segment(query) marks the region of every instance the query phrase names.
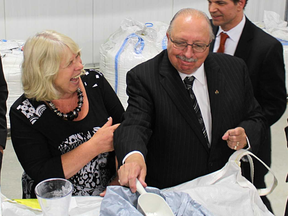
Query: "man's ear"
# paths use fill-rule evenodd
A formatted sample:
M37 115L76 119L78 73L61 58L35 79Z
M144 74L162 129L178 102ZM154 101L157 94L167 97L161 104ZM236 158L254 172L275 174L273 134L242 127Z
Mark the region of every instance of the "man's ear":
M238 8L243 10L245 6L246 2L246 0L238 0L240 1L236 4L240 7Z

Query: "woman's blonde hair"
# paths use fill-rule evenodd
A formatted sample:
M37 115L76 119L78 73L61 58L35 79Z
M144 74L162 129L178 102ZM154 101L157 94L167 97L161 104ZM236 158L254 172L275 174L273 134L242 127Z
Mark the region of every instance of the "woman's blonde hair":
M55 31L51 30L47 30L37 34L26 41L23 51L24 55L24 60L22 66L22 83L24 92L26 97L32 99L39 101L49 101L54 100L59 98L59 94L54 85L54 80L56 77L60 68L61 61L63 60L67 62L71 59L71 55L66 52L68 47L73 54L80 54L80 50L77 44L69 37Z

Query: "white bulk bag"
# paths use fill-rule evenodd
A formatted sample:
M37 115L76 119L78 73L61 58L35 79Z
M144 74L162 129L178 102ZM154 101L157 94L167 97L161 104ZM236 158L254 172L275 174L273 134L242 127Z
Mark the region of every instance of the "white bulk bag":
M100 70L104 75L117 94L125 109L127 108L126 82L126 73L135 66L147 60L152 58L166 48L167 42L166 32L169 25L158 21L143 24L135 20L129 19L125 19L118 30L110 36L106 42L100 46Z
M207 208L213 215L222 216L273 216L273 215L264 204L260 197L270 194L274 190L278 183L274 173L271 170L265 163L252 153L244 149L240 149L233 153L224 167L219 170L184 183L161 191L166 192L173 191L189 193L190 197L205 208ZM259 189L257 190L253 184L241 175L241 158L247 155L251 170L251 180L254 176L254 167L252 157L253 157L259 161L269 170L269 174L273 175L273 183L266 188Z

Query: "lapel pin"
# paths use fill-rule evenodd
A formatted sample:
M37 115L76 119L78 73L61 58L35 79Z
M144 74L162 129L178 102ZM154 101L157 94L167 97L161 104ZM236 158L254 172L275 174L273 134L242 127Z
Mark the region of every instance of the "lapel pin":
M219 91L217 90L216 89L215 94L219 94Z

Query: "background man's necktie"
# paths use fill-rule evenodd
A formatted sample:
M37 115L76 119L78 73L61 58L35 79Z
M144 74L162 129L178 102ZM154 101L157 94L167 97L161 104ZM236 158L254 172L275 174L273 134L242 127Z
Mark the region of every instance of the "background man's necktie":
M219 53L224 53L225 49L225 43L228 37L229 37L226 33L222 32L220 34L220 45L217 51Z
M194 93L192 89L195 78L194 76L189 77L187 76L184 80L185 86L189 93L191 100L192 98L193 103L193 107L195 111L199 122L201 126L202 132L207 142L208 148L210 148L211 144L209 143L207 133L204 122L202 116L201 111Z

